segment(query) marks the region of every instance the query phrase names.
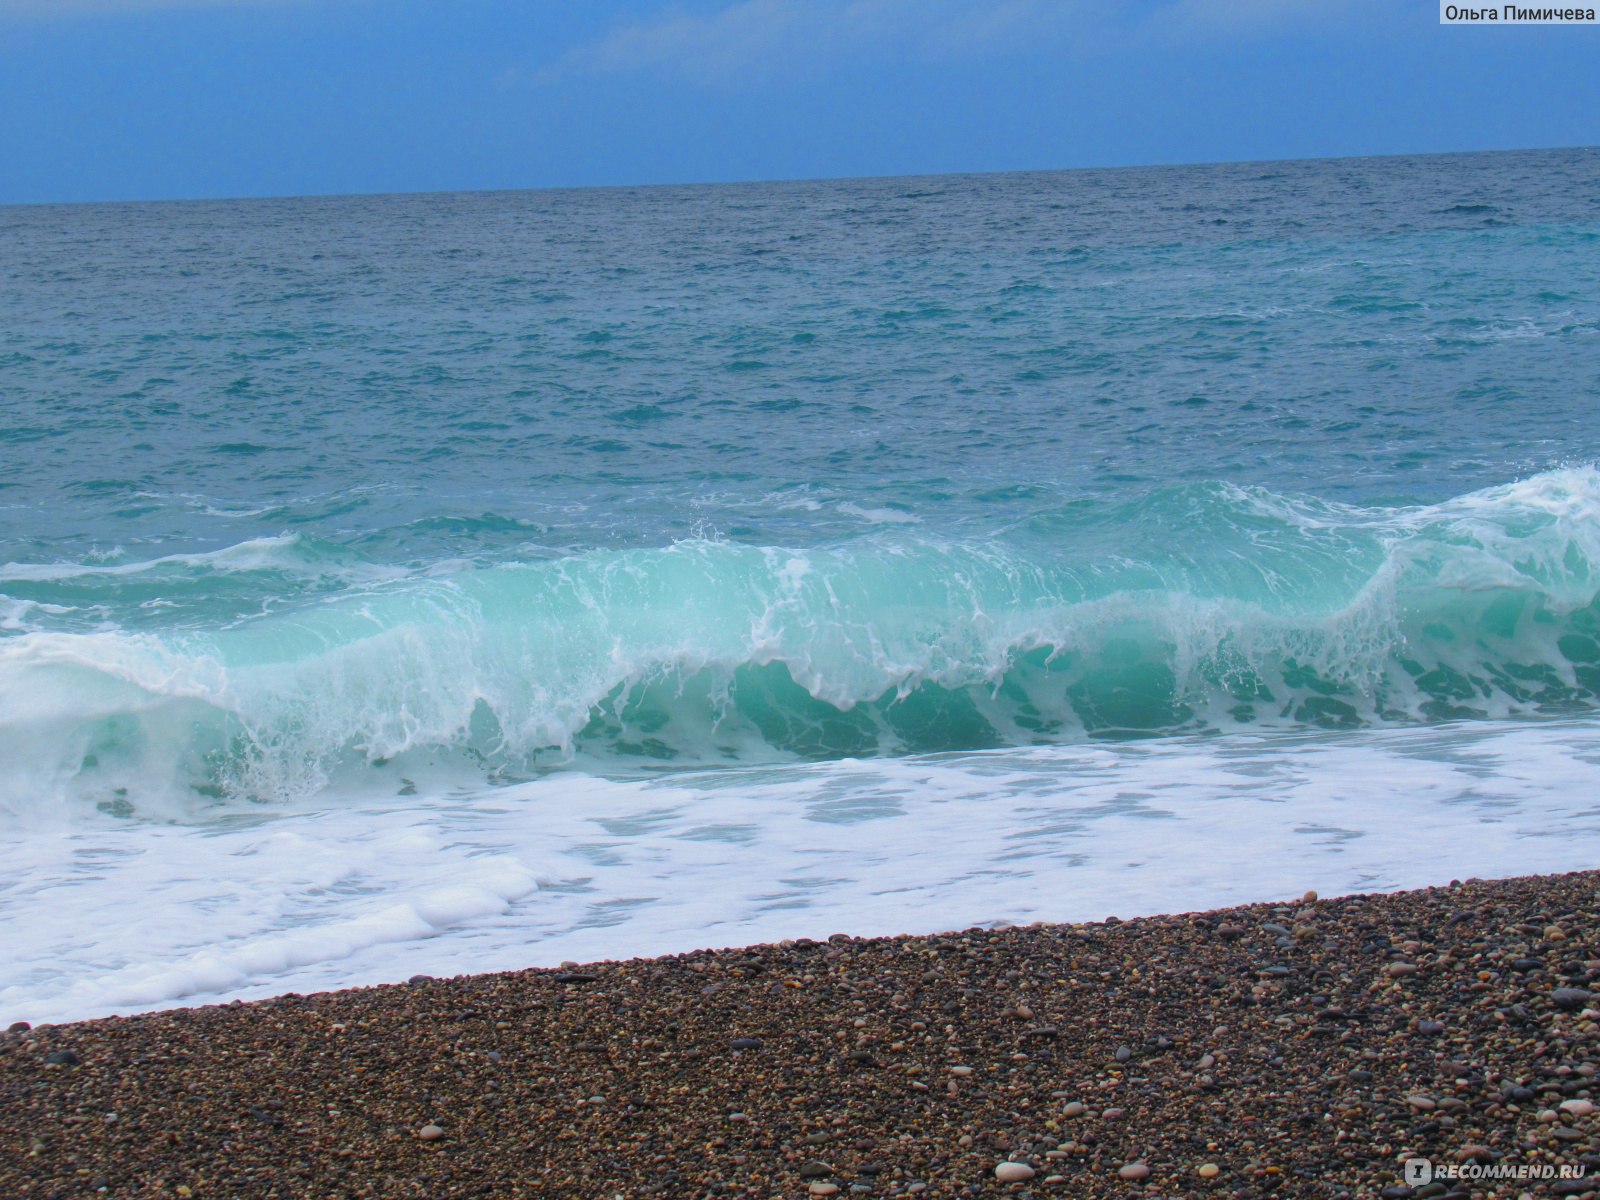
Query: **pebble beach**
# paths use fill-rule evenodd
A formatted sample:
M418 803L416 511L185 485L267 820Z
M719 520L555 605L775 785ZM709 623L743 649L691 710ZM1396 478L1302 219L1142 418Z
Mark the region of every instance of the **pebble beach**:
M851 936L367 988L8 1031L0 1037L0 1196L254 1198L1014 1196L1263 1197L1595 1196L1600 1186L1598 1092L1600 871L1335 898L1307 896L1198 914L866 939ZM1405 1162L1428 1159L1427 1183Z

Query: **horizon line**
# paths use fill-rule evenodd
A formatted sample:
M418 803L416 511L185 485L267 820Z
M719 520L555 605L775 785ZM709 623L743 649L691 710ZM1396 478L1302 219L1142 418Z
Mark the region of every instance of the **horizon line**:
M693 180L590 184L554 184L508 187L327 192L96 199L87 200L0 201L0 209L243 203L304 200L382 199L436 196L498 195L529 192L585 192L589 191L745 187L1015 175L1154 170L1194 167L1230 167L1387 159L1463 157L1481 155L1600 150L1599 144L1533 146L1301 156L1276 158L1212 159L1058 167L1036 167L983 170L891 173L882 175L788 176L716 180Z

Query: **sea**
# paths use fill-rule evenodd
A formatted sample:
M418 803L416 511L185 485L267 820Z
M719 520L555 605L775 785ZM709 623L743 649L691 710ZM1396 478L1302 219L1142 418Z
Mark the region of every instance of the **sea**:
M51 1022L357 985L835 934L880 935L1136 914L1600 866L1600 150L1575 150L760 184L0 208L0 1021Z

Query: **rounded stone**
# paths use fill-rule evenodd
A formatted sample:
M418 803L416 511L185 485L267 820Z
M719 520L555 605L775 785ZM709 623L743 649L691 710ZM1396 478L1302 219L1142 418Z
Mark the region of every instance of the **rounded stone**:
M1582 1117L1591 1115L1596 1111L1596 1107L1591 1101L1584 1099L1567 1099L1558 1106L1563 1110L1575 1116Z
M425 1141L433 1141L445 1137L445 1130L436 1124L426 1124L419 1131L419 1137Z
M1084 1115L1087 1111L1087 1107L1083 1102L1077 1101L1072 1101L1063 1107L1063 1114L1065 1117L1074 1118Z
M1151 1173L1149 1168L1144 1162L1135 1162L1122 1166L1118 1172L1119 1178L1129 1181L1141 1181L1147 1179Z
M1022 1182L1033 1178L1035 1174L1034 1168L1024 1163L1008 1162L1001 1162L994 1169L995 1178L1001 1182Z
M1197 1172L1201 1178L1210 1179L1216 1178L1220 1173L1220 1167L1214 1163L1205 1163L1200 1166Z
M814 1196L830 1196L839 1192L839 1185L828 1182L814 1182L809 1185L809 1193Z

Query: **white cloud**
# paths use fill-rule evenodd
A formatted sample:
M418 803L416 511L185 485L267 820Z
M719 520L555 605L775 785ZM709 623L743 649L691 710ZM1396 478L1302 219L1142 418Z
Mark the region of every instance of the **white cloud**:
M1042 34L1056 36L1071 29L1073 17L1089 7L1081 0L740 0L706 13L674 8L654 18L622 25L603 38L572 49L538 74L546 82L574 75L661 71L704 83L793 71L870 55L875 59L940 59L1003 49Z
M1124 0L734 0L713 8L673 6L655 16L621 25L602 38L571 49L535 74L544 83L574 76L650 72L674 75L704 84L763 78L851 62L933 61L1041 50L1093 52L1116 41L1161 39L1242 39L1324 27L1348 18L1353 10L1374 7L1379 0L1326 0L1315 6L1300 0L1158 0L1149 4Z

